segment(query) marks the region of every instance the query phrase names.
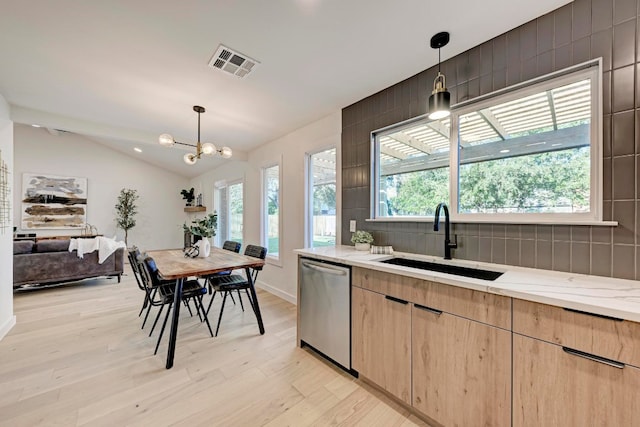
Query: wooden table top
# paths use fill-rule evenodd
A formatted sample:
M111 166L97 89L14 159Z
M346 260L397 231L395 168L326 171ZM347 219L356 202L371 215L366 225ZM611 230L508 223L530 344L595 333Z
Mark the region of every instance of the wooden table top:
M155 260L160 276L164 279L170 280L192 276L198 276L207 275L227 270L251 267L259 267L264 265L265 261L258 258L241 255L231 251L221 249L212 246L210 256L205 258L193 258L185 257L183 251L179 249L150 251L147 254Z

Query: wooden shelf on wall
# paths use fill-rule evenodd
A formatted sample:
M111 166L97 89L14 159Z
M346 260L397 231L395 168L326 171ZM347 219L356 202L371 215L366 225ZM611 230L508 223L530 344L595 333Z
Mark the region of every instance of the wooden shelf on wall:
M187 206L183 208L185 212L206 212L206 207L202 206Z

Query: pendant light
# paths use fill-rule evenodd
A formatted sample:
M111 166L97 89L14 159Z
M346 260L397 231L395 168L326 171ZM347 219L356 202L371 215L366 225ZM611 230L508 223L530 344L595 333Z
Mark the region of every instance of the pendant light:
M226 159L230 158L232 155L232 150L228 147L223 147L219 149L213 144L209 143L200 143L200 115L206 111L204 107L198 106L193 106L193 110L198 114L198 125L197 142L196 144L182 143L174 140L172 136L168 134L163 134L159 136L159 144L166 147L170 147L176 144L194 147L196 148L196 153L188 153L184 155L183 159L186 164L193 166L202 155L211 156L216 154Z
M428 101L428 119L437 120L446 117L450 115L450 93L447 91L445 77L440 70L441 61L440 54L440 48L448 44L450 37L448 32L440 32L432 37L430 43L431 48L438 49L438 73L434 81L433 89Z

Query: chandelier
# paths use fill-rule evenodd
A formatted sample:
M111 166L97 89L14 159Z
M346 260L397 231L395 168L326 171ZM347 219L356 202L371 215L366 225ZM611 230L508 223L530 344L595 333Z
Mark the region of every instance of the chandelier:
M226 159L230 158L232 155L232 149L226 146L219 149L213 144L209 143L200 143L200 115L205 112L205 108L201 106L193 106L193 110L198 113L198 130L197 143L195 144L184 143L173 140L175 139L169 134L163 134L159 136L159 143L163 146L170 147L176 144L194 147L196 148L196 153L188 153L184 155L183 159L186 164L193 166L202 155L209 156L218 155Z

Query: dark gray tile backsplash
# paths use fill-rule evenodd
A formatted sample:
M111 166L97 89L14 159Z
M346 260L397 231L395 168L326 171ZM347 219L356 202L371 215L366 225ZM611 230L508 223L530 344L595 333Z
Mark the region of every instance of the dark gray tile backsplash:
M453 251L453 257L465 259L640 280L640 240L637 236L640 225L640 88L638 0L577 0L445 61L442 66L452 98L457 102L474 98L522 81L598 57L603 58L603 219L619 221L619 227L482 224L453 224L460 248ZM372 230L377 244L392 244L396 250L443 256L443 235L432 231L432 223L380 223L364 222L370 215L370 131L426 113L426 101L437 69L433 67L342 109L342 244L350 244L349 219L357 219L359 228Z

